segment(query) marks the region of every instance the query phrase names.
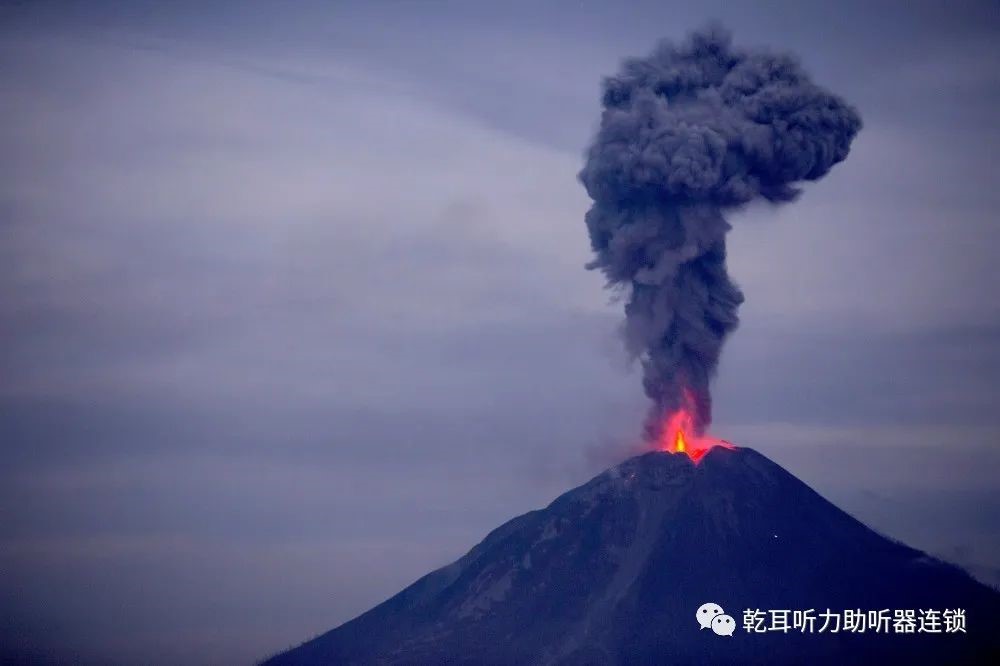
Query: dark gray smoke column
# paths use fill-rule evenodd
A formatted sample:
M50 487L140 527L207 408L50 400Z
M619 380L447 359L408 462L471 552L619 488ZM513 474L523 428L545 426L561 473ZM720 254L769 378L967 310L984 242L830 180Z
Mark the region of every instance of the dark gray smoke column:
M861 123L858 113L838 97L813 84L791 55L735 49L727 32L715 28L692 34L682 46L662 42L648 58L627 59L618 75L605 79L601 125L579 177L594 202L585 217L596 258L587 267L602 269L610 286L627 288L625 336L630 353L642 360L645 392L654 403L646 428L648 436L657 437L665 415L685 404L685 390L690 393L695 426L701 433L711 420L709 382L716 368L724 339L738 324L737 310L744 296L727 274L725 236L730 227L723 214L759 198L778 204L796 199L798 182L819 179L846 156Z

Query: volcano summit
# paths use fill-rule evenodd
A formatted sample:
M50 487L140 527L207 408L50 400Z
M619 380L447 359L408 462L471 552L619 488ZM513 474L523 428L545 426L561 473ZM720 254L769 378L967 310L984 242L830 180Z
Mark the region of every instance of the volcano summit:
M458 561L428 574L392 598L330 632L265 662L273 666L292 664L526 664L799 663L863 663L888 660L910 663L958 663L989 660L1000 655L1000 593L975 581L962 570L878 534L839 509L775 463L752 449L715 447L696 464L687 455L655 451L632 458L557 498L547 507L518 517L496 529ZM747 631L744 620L747 609L884 611L964 610L965 630L951 633L864 631L800 631ZM720 605L739 625L731 637L700 629L695 612L707 602Z

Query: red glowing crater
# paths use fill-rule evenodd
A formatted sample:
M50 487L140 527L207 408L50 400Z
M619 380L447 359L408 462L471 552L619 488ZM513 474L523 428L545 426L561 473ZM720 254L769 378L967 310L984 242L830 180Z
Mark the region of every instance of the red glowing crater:
M674 453L683 453L689 456L693 461L698 462L711 448L722 447L730 450L737 448L728 441L697 434L691 409L684 407L670 414L667 418L656 445L658 450Z

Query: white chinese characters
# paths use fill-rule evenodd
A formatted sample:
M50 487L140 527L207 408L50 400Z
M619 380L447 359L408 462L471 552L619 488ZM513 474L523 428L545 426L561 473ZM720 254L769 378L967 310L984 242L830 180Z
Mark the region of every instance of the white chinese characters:
M829 608L818 612L814 609L802 610L790 610L780 609L764 610L747 608L743 615L743 628L750 633L780 632L819 633L874 633L891 634L934 633L966 633L966 615L964 609L901 609L893 610L887 609L873 610L849 609L834 611Z

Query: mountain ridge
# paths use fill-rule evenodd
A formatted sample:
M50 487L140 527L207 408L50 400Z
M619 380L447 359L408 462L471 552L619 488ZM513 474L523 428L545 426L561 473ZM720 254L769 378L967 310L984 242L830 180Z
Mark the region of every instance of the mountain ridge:
M264 662L273 666L288 664L598 664L684 662L714 663L848 660L905 657L912 661L977 659L982 654L999 654L997 640L984 630L1000 618L1000 595L961 570L875 532L829 502L771 460L752 449L713 449L697 465L683 454L652 452L631 458L554 499L547 507L526 513L499 526L461 558L430 573L371 610L314 639ZM743 631L743 610L748 608L801 610L819 608L966 608L970 625L967 635L757 634ZM734 637L722 637L698 629L694 611L704 602L719 603L740 625Z

